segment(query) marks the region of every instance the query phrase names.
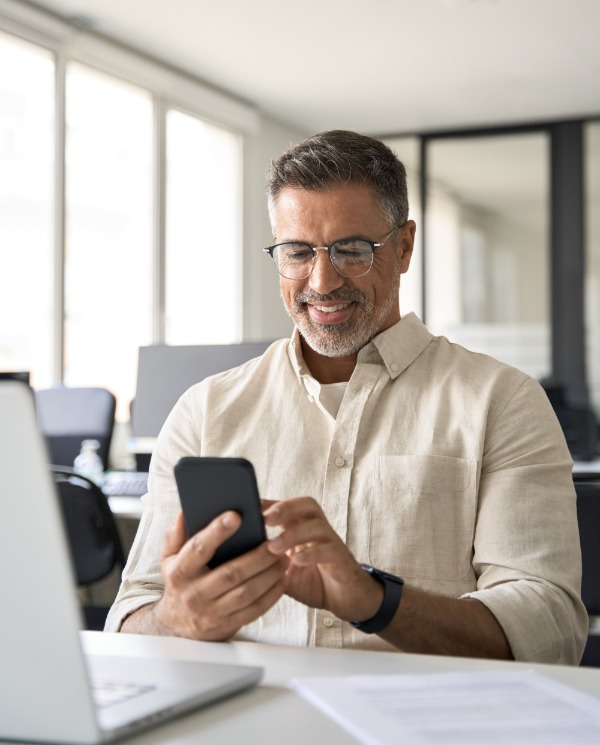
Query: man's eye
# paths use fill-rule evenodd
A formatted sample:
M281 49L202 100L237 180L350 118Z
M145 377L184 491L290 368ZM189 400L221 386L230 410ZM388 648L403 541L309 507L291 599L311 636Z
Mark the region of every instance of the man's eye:
M335 253L340 257L346 257L351 258L364 253L364 249L350 248L341 248L337 247Z
M284 258L289 261L299 262L302 261L312 260L313 252L309 249L305 247L286 247L283 253Z
M372 253L372 248L370 244L360 240L349 240L339 242L333 245L334 253L340 258L346 258L350 259L355 258L361 258L368 256Z

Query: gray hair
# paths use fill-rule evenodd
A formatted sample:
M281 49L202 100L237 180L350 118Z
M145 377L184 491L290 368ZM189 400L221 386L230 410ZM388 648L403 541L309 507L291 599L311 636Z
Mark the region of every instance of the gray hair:
M369 185L375 190L382 213L392 227L399 227L408 220L408 199L405 167L389 147L377 139L350 131L330 130L310 137L286 150L277 160L271 162L267 175L267 188L268 208L271 225L275 227L275 206L280 191L286 187L310 190L321 190L332 186L358 183Z

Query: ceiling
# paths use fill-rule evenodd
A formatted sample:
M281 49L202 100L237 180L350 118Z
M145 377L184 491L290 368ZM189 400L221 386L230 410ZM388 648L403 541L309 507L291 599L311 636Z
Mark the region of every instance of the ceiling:
M268 116L307 132L344 127L374 134L403 133L600 115L600 0L301 0L54 0L42 0L32 3L92 24L97 31L193 74L204 81L253 104Z

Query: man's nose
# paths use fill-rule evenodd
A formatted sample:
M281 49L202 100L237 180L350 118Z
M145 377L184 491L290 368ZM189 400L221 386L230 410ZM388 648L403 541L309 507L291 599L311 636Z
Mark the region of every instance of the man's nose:
M317 249L316 257L312 271L308 281L309 287L319 294L325 295L344 284L344 279L336 270L332 264L327 249Z

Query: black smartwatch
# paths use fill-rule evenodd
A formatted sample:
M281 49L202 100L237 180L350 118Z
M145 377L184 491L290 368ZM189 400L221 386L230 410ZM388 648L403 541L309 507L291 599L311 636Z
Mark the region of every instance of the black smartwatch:
M353 627L367 634L379 633L385 629L389 624L394 616L399 606L401 600L404 582L401 578L366 564L361 564L362 569L367 572L383 585L384 589L384 596L380 608L374 616L364 621L356 622L350 622Z

